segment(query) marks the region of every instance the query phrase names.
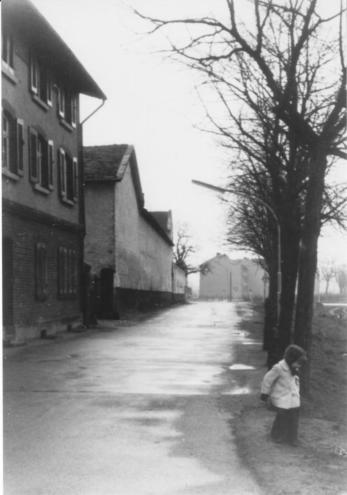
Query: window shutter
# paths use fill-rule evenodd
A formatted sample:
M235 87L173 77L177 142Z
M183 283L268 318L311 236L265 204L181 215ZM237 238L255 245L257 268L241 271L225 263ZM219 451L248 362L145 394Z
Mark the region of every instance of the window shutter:
M37 243L35 250L35 286L36 298L41 301L47 300L48 290L48 279L47 256L47 248L45 244L41 243Z
M10 171L15 174L17 174L17 122L15 118L11 115L11 117L9 114L10 129L9 127L10 135L9 134L10 143L9 141L10 146L9 167Z
M72 107L71 112L71 125L74 127L76 127L77 121L77 97L75 94L71 99L71 103Z
M46 102L51 108L52 106L52 81L49 75L48 75L46 80L47 88L46 90L47 94Z
M23 175L24 173L24 158L23 154L24 144L24 121L20 119L17 119L17 131L16 135L17 141L16 145L17 159L17 171L18 175Z
M29 177L31 182L36 183L38 182L38 137L37 132L30 127L28 131L29 135Z
M65 116L65 93L63 88L61 87L59 87L58 92L58 113L61 118L64 118Z
M52 140L49 140L48 143L48 187L51 191L52 190L54 189L53 184L53 176L54 156L54 144Z
M63 248L64 270L64 294L67 295L68 295L69 289L68 285L69 269L68 254L68 250L67 248Z
M63 249L64 248L60 247L58 249L58 278L57 276L58 282L58 294L60 297L63 293Z
M33 56L31 56L30 63L30 88L33 93L37 95L38 93L38 66L37 62Z
M77 158L74 157L73 160L73 189L73 200L76 202L78 198L78 162Z
M61 147L58 151L58 163L59 185L59 191L62 198L66 198L66 165L65 152Z
M8 47L9 53L9 64L12 69L14 68L14 45L13 38L11 37L9 37Z

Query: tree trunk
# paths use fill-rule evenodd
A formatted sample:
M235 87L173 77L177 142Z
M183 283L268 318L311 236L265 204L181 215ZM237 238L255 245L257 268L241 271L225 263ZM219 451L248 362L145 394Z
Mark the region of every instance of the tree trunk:
M283 261L282 266L282 285L279 324L279 351L282 356L286 348L292 341L292 331L294 319L295 297L296 284L298 275L299 253L300 234L297 228L289 225L282 230L283 234L282 245L282 257Z
M276 270L272 266L269 270L269 293L267 298L265 302L265 316L264 320L263 343L263 349L269 352L273 336L273 329L275 328L277 319L277 277Z
M266 321L266 325L264 328L264 347L268 351L267 360L267 365L269 369L280 359L278 348L278 334L277 321L278 317L277 298L277 289L278 285L277 274L277 263L272 263L269 272L269 285L268 310Z
M321 146L317 146L315 151L312 155L310 176L305 205L305 214L299 263L299 272L297 301L294 338L295 343L304 348L309 354L311 347L314 294L314 289L317 260L317 250L318 238L320 233L322 201L324 188L324 182L327 162L326 155L326 150ZM309 365L307 365L304 382L304 389L308 393L309 385Z
M325 295L328 295L329 288L330 282L330 280L326 280Z

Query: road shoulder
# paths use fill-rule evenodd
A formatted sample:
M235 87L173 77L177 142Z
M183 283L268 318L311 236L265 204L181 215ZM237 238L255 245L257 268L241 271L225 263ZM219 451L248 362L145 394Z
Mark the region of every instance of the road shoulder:
M304 400L300 424L300 446L296 448L288 446L273 444L268 435L273 419L273 414L253 395L244 398L241 410L234 422L235 433L240 456L252 471L261 486L268 495L312 495L342 495L347 493L347 435L346 406L346 355L347 333L346 325L336 319L316 317L312 357L312 377L311 381L312 397L308 400ZM242 327L253 334L261 332L259 321L261 315L255 311L252 316L243 320ZM260 383L267 368L258 366L255 379Z

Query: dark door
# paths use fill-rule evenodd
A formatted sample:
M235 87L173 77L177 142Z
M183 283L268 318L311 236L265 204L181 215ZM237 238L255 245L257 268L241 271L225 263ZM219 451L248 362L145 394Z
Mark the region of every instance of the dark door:
M100 276L100 318L114 318L113 289L113 282L114 270L109 268L101 269Z
M13 243L12 239L4 237L2 243L3 253L2 266L3 280L2 284L3 294L3 317L4 339L7 339L14 336L14 317L13 310L14 312L13 295Z

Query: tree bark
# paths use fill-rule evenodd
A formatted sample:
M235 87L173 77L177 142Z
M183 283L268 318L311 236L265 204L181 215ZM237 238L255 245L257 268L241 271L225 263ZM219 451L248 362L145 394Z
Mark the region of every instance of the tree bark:
M265 302L265 316L264 320L263 343L263 349L269 352L273 336L273 331L276 325L277 317L277 278L276 267L273 266L269 268L269 293L267 298Z
M300 233L293 225L289 225L287 220L287 226L283 229L282 256L283 261L282 266L282 281L281 300L279 320L279 351L282 356L286 348L292 341L292 332L294 320L295 298L296 283L298 274Z
M317 252L318 238L320 233L322 200L323 198L324 184L327 162L327 150L322 146L318 145L312 154L311 163L311 169L305 205L305 213L299 263L298 289L294 337L294 342L304 348L309 355L311 347L315 276L317 265ZM308 393L309 383L309 367L307 364L304 379L304 390Z

